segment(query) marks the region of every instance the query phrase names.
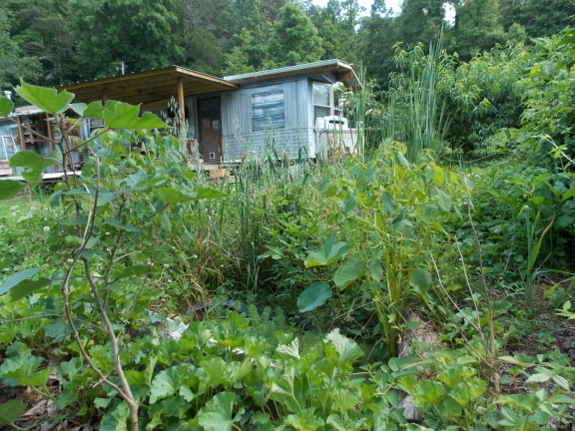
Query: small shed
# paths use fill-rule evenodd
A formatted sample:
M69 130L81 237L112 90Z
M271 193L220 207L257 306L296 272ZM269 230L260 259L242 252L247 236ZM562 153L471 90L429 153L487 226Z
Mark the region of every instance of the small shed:
M24 168L15 168L13 169L9 167L9 160L16 152L24 150L32 151L42 156L46 156L56 149L54 142L61 134L50 120L50 116L36 106L31 105L17 108L6 117L0 117L0 177L3 177L20 174ZM72 157L73 163L79 166L81 163L82 155L77 152L73 152ZM62 166L52 166L47 169L46 173L55 173L62 172ZM80 137L80 132L76 130L76 134Z
M260 151L267 146L290 158L298 157L303 152L310 158L315 158L319 150L317 119L343 115L337 102L341 86L351 89L361 89L361 84L352 66L336 59L288 67L219 78L177 66L138 72L66 85L58 88L76 94L75 102L88 103L99 100L105 103L109 99L134 104L141 104L141 110L157 112L168 109L169 101L174 97L180 108L181 120L187 120L189 126L187 139L193 144L197 143L200 154L205 163L216 164L240 161L247 153Z

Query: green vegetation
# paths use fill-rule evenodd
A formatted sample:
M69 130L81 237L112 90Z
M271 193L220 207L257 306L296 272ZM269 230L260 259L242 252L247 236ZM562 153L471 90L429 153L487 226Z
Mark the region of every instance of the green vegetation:
M0 242L2 246L0 297L0 381L6 386L26 386L56 403L64 416L81 422L101 415L101 430L298 430L520 431L567 429L573 418L575 365L573 321L575 218L574 150L575 30L533 40L532 46L514 44L475 55L469 42L513 34L508 19L486 32L479 30L498 2L485 0L483 9L475 2L457 2L460 13L478 17L476 27L457 30L469 59L452 52L455 29L446 29L442 39L430 45L395 46L391 75L383 88L368 80L362 93L345 94L342 99L354 119L369 129L359 155L317 161L281 159L271 143L261 154L249 154L233 173L233 179L210 184L187 165L176 135L179 127L120 102L74 104L72 95L20 82L18 96L48 112L62 134L56 151L45 157L23 150L10 160L11 167L25 167L24 181L0 181ZM231 70L250 70L285 57L282 50L299 55L314 53L329 27L353 30L357 11L353 2L308 8L306 18L297 5L270 2L264 14L253 0L233 4L248 11L235 40L234 59L219 57ZM84 147L90 156L79 178L68 178L50 190L38 188L39 177L46 167L65 164L70 152ZM443 15L436 2L406 1L404 10L433 35ZM280 22L272 27L314 36L303 54L298 41L271 41L272 52L255 43L271 28L268 16ZM75 120L66 116L70 109L81 118L102 120L105 125L84 142L67 139ZM358 36L380 23L389 29L407 25L407 17L383 17L384 5L378 1ZM0 404L0 423L18 428L27 404L14 400ZM420 419L406 419L408 398L412 399ZM0 96L0 116L11 112L12 102ZM189 22L195 34L202 34L200 24ZM57 392L50 383L54 372L59 383ZM8 2L27 11L27 2ZM517 13L516 2L501 2Z
M449 54L457 52L460 59L466 61L497 46L522 43L534 45L537 39L559 33L570 23L575 7L570 0L404 0L400 14L389 11L384 0L374 0L370 11L365 11L356 0L330 0L324 8L308 0L71 0L4 0L0 9L0 90L9 89L22 77L29 82L41 85L61 85L82 80L119 74L122 68L126 73L176 64L216 76L236 74L305 62L337 58L352 63L365 65L368 79L375 79L385 90L389 83L389 73L398 70L392 60L397 42L401 42L401 48L410 51L420 43L427 49L443 31L444 46ZM444 5L452 6L455 15L450 21L446 15Z

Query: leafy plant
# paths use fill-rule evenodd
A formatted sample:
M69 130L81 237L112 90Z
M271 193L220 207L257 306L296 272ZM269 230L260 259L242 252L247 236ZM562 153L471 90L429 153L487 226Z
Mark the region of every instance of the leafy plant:
M328 204L336 209L329 217L329 222L339 227L340 234L346 241L335 241L335 235L331 235L318 250L309 254L306 259L306 267L331 266L335 268L331 281L340 293L352 285L373 302L384 333L389 356L396 356L398 327L401 323L401 316L410 294L417 293L425 300L427 290L432 282L427 266L425 251L433 237L445 234L436 216L440 211L448 212L451 208L451 199L443 189L448 183L459 184L459 178L436 165L429 155L422 157L418 165L410 164L404 156L404 147L388 141L371 163L362 164L355 161L348 163L345 173L337 183L324 183L323 188ZM309 287L300 297L299 301L309 310L322 304L328 292L325 284L316 284Z
M74 94L32 86L23 82L16 90L21 97L54 116L52 121L61 134L58 140L42 137L59 148L46 157L27 151L19 151L10 161L10 165L26 168L23 177L32 184L38 184L46 167L61 165L64 172L64 181L56 186L50 200L52 206L61 208L57 226L38 252L46 265L23 269L6 278L0 288L0 294L10 294L9 302L16 302L34 293L42 294L45 302L56 301L62 310L57 314L28 316L22 319L56 318L54 325L66 323L76 351L93 373L122 399L130 417L131 429L138 430L139 403L120 359L126 325L136 316L146 315L143 298L149 295L145 290L148 278L159 271L154 265L169 265L172 261L168 247L158 234L171 231L170 215L166 210L171 205L181 205L200 199L226 196L219 192L195 187L192 173L187 169L176 138L152 129L167 127L154 115L147 113L138 118L138 107L116 102L84 104L71 104ZM80 143L69 134L80 122L62 113L71 110L81 117L102 119L105 126ZM35 371L31 368L22 376L3 370L6 378L16 378L14 383L44 387L44 394L50 396L45 386L49 370ZM80 332L87 328L89 333L95 330L105 334L111 357L104 359L100 345L89 348ZM73 176L72 152L88 148L90 156L84 165L80 177ZM0 183L1 195L6 199L29 185L13 181ZM10 103L3 100L3 116L11 109ZM69 397L61 406L69 405L76 397ZM46 276L33 279L39 272Z

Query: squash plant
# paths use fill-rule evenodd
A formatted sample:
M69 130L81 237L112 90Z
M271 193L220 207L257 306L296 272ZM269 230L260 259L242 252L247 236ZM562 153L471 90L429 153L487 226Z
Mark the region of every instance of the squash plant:
M171 249L163 238L172 230L168 208L199 199L226 196L219 192L195 187L194 175L185 162L178 139L160 130L168 126L150 112L138 117L139 107L113 101L84 104L72 103L74 94L30 85L22 81L16 92L24 99L52 116L50 121L58 131L59 139L39 135L57 149L45 157L26 150L16 153L10 161L10 167L24 167L23 180L0 180L0 199L7 199L27 190L33 191L42 180L42 174L48 167L61 166L64 174L63 181L57 184L50 200L52 207L60 209L60 214L52 219L57 228L52 230L38 252L42 265L23 256L19 269L0 283L0 295L9 295L8 304L35 293L44 298L44 303L60 307L55 312L30 315L23 319L53 319L67 324L66 330L76 345L72 348L92 371L92 376L114 391L126 404L132 431L138 430L139 401L133 390L120 357L124 347L128 323L136 316L146 316L144 297L148 297L147 286L160 265L168 265L172 262ZM45 370L36 372L36 361L25 376L16 375L16 370L8 371L21 385L33 378L36 386L45 386L50 373ZM101 119L104 125L85 140L78 140L71 132L82 125L83 119ZM72 153L85 151L89 154L80 175L76 175ZM13 110L12 101L2 97L0 101L0 115L6 116ZM99 349L89 349L86 337L94 344L98 337L95 333L105 334ZM4 343L17 339L18 334L13 332L2 339ZM71 394L61 405L68 405L75 400ZM68 117L71 112L75 113L80 119ZM25 267L31 261L36 267ZM29 133L38 134L22 125ZM107 360L106 352L113 352Z

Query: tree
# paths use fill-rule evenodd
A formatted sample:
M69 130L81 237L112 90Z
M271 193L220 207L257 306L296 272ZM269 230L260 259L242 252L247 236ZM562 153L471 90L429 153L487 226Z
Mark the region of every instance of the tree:
M63 85L65 76L74 76L75 65L70 14L68 8L68 1L42 0L32 0L26 1L12 0L7 3L14 16L11 28L12 37L19 45L27 56L35 57L40 61L42 68L42 83L50 85Z
M295 3L289 2L281 10L278 16L279 21L275 25L276 33L275 38L271 41L269 51L271 60L279 66L288 66L300 63L312 62L320 60L324 52L322 45L322 40L318 35L317 29L303 11L300 5Z
M70 0L70 8L76 12L74 25L79 54L78 60L82 68L83 78L93 78L117 73L117 69L123 60L129 71L137 71L145 69L162 67L182 62L184 56L182 45L181 16L185 16L180 0Z
M185 11L182 21L185 59L183 64L195 70L220 76L224 67L225 56L224 51L233 35L234 25L234 3L230 0L214 0L210 1L194 0L183 0L182 4Z
M273 24L268 18L264 11L262 0L240 0L235 4L236 10L235 15L242 18L238 20L238 28L232 40L232 47L225 57L226 68L224 74L230 74L243 73L255 70L260 70L264 68L269 59L269 53L268 51L270 40L274 38L275 31Z
M397 29L397 19L391 15L392 11L386 8L384 0L377 0L372 4L370 16L362 19L360 28L358 33L359 55L366 70L367 77L376 79L379 86L383 89L387 88L389 73L396 70L396 68L393 58L394 53L393 48L397 39L396 35Z
M323 59L338 58L350 62L355 62L357 58L358 44L357 34L355 29L358 23L358 17L362 9L356 0L330 0L325 8L314 7L316 9L310 9L311 15L311 20L318 30L318 34L322 41L322 47L324 51Z
M444 25L445 11L443 5L443 0L404 0L401 13L397 20L397 28L396 41L400 41L406 43L408 47L412 47L421 42L426 45L435 40L441 32Z
M449 47L453 51L457 51L461 59L466 60L471 59L474 55L490 49L499 44L505 44L507 38L501 20L500 7L499 0L460 0L455 3L456 19L452 34L453 38Z
M501 19L505 30L509 31L510 27L515 23L519 24L524 27L528 36L533 38L550 36L559 32L572 23L572 19L575 14L575 4L570 0L501 0Z
M213 33L203 27L197 27L186 40L185 53L186 56L185 65L194 70L215 75L220 75L224 66L224 54L222 50L218 45L218 41Z
M0 5L0 90L10 88L22 77L36 82L40 78L41 67L39 59L31 56L26 56L20 46L11 38L10 31L10 20L12 16L9 10Z

